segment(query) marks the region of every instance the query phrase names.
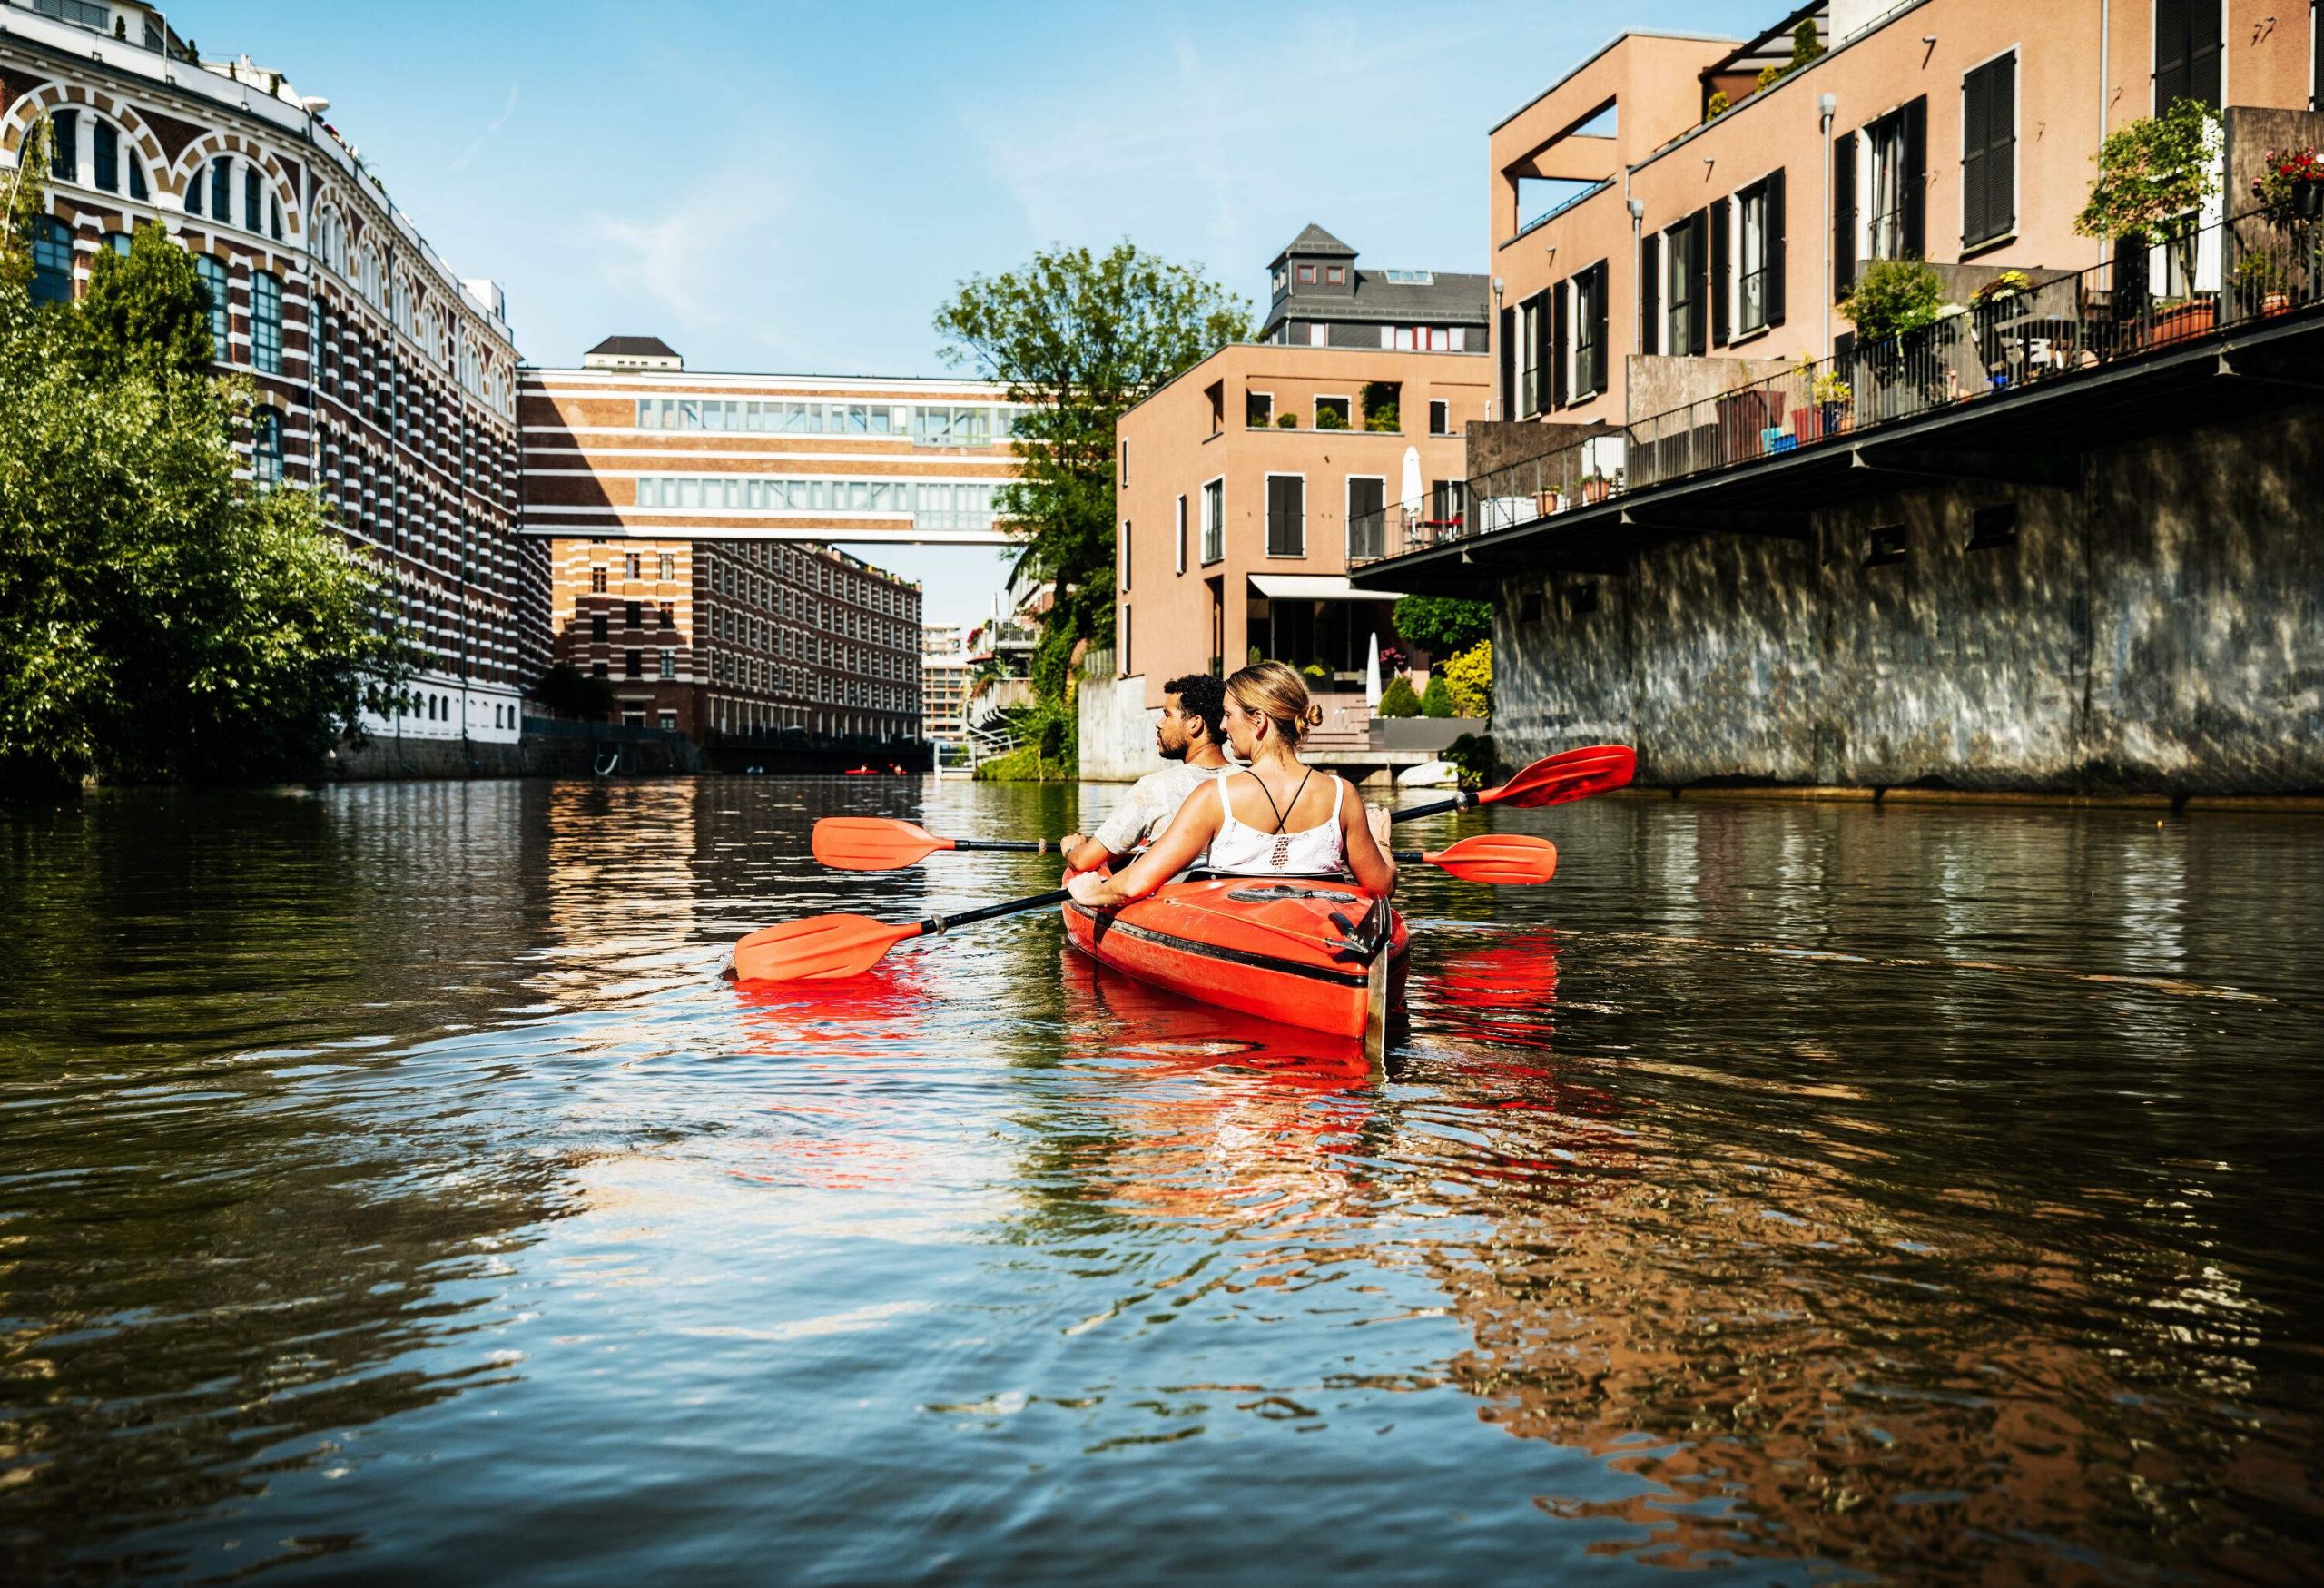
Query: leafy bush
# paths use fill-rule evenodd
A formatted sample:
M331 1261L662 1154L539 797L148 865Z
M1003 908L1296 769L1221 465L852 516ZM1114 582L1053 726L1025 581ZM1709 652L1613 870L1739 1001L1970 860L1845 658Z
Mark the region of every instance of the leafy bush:
M1724 90L1715 91L1709 95L1706 108L1705 122L1714 120L1730 108L1730 98Z
M1827 47L1821 41L1815 20L1811 17L1802 20L1793 30L1793 53L1788 70L1796 70L1812 62L1827 51Z
M1434 718L1448 718L1457 715L1452 694L1442 666L1433 670L1420 699L1422 715Z
M1487 601L1453 597L1412 596L1396 602L1391 618L1398 635L1409 643L1424 647L1434 656L1451 656L1492 636L1492 607Z
M2133 239L2155 244L2164 241L2171 225L2197 210L2221 188L2214 158L2224 124L2219 112L2194 100L2181 98L2164 114L2134 120L2106 138L2095 158L2100 169L2085 205L2073 224L2078 234L2104 241Z
M1859 343L1880 340L1934 323L1940 316L1943 304L1942 281L1929 266L1917 260L1876 260L1866 264L1840 307L1855 325Z
M1459 770L1461 785L1471 788L1481 787L1495 774L1497 761L1493 741L1490 734L1462 734L1455 738L1442 753L1442 758Z
M1293 411L1284 411L1275 421L1277 428L1289 429L1297 428L1297 416Z
M1491 716L1492 684L1492 642L1486 639L1445 661L1433 675L1444 680L1457 716L1483 718Z
M1421 702L1407 677L1398 674L1384 686L1376 712L1378 716L1393 718L1410 718L1421 714Z
M1318 407L1315 428L1319 430L1345 431L1349 427L1345 415L1337 407Z
M1773 64L1762 67L1756 80L1754 92L1763 92L1785 76L1785 68Z
M1392 401L1374 409L1367 408L1364 419L1364 429L1373 432L1394 432L1401 429L1399 405Z

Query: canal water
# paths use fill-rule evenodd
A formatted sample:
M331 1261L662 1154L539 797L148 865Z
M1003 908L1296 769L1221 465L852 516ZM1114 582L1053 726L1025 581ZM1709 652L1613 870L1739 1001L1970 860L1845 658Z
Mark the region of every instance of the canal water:
M1110 789L738 779L628 784L355 786L319 794L113 794L0 824L0 1580L897 1583L1641 1581L1689 1567L1714 1581L2294 1581L2324 1576L2324 1200L2318 1080L2324 1047L2324 826L2310 817L1669 803L1635 797L1421 824L1432 842L1491 828L1552 836L1563 865L1549 887L1500 892L1414 877L1409 1015L1382 1068L1331 1043L1171 1001L1074 959L1046 914L903 948L860 982L742 991L717 979L727 943L756 924L837 908L901 919L1052 886L1053 861L962 854L881 877L820 873L806 845L818 814L898 814L953 835L1049 835L1096 818Z

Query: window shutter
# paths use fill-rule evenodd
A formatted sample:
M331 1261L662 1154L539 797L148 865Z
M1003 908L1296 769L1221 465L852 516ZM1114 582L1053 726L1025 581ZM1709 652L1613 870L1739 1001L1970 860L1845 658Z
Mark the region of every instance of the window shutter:
M1853 287L1856 271L1856 134L1848 132L1835 140L1832 152L1833 199L1832 228L1833 290L1836 299L1845 298Z
M2159 113L2190 92L2189 49L2192 9L2197 3L2216 6L2219 0L2154 0L2153 109Z
M1771 329L1785 323L1785 171L1780 167L1768 178L1766 226L1768 255L1765 290L1768 324Z
M1962 242L1965 249L1992 235L1988 229L1990 214L1988 143L1991 137L1990 74L1983 70L1972 73L1965 79L1963 95L1962 216Z
M2188 57L2189 61L2189 95L2215 109L2221 108L2221 5L2215 0L2208 4L2189 6Z
M1709 318L1705 311L1709 287L1709 251L1706 245L1709 222L1708 210L1699 210L1689 218L1689 225L1691 234L1689 266L1693 275L1693 294L1695 311L1691 317L1690 345L1687 351L1694 356L1702 356L1707 350Z
M1925 257L1926 146L1926 97L1921 96L1904 107L1904 211L1902 220L1902 251L1905 258L1917 260Z
M1547 407L1564 408L1570 401L1570 390L1565 351L1570 340L1570 308L1571 281L1559 281L1552 290L1547 322L1549 346L1542 359L1551 370L1551 400Z
M1608 390L1609 332L1609 271L1602 262L1595 271L1595 287L1592 295L1593 335L1590 379L1593 390L1601 394Z
M1659 235L1649 232L1641 238L1640 247L1640 317L1638 344L1642 354L1652 355L1659 351Z
M1730 200L1723 197L1714 202L1709 210L1710 232L1711 340L1714 346L1726 346L1730 339L1728 300L1731 278Z
M1500 416L1504 421L1516 418L1515 370L1514 357L1516 315L1513 307L1500 310L1498 330L1500 383L1502 398Z

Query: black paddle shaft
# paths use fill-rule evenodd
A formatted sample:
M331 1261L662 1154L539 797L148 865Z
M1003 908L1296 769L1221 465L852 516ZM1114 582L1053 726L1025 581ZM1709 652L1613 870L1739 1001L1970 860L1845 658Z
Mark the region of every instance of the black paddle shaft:
M946 915L933 915L920 922L920 935L934 935L956 927L1061 903L1070 896L1068 890L1061 888L1042 893Z
M1391 812L1391 822L1402 822L1470 808L1479 804L1479 794L1473 792L1463 791L1452 798L1427 804L1398 809Z
M988 851L1042 853L1057 849L1059 844L1051 841L957 839L952 841L952 848L962 851Z

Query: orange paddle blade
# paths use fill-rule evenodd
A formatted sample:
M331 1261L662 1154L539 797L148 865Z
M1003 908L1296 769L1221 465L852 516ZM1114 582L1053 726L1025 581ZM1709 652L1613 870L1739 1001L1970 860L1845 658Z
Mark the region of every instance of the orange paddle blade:
M1547 840L1522 834L1489 833L1463 839L1445 850L1423 854L1422 859L1463 880L1488 884L1524 884L1548 883L1556 872L1557 855L1555 846Z
M914 865L934 851L953 848L953 841L934 836L912 822L893 818L841 816L820 819L812 828L812 847L815 860L829 867L854 871L884 871Z
M1637 752L1629 746L1611 745L1577 748L1535 761L1499 788L1483 791L1477 797L1480 804L1508 803L1520 807L1535 807L1571 802L1625 786L1634 779Z
M784 981L859 975L874 966L894 944L921 934L921 923L897 925L858 915L841 913L810 918L755 931L738 941L734 951L734 976L738 982Z

